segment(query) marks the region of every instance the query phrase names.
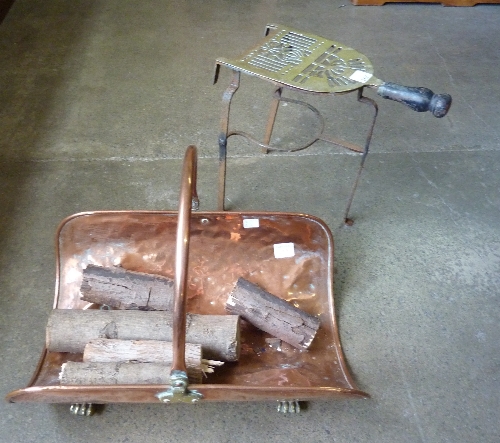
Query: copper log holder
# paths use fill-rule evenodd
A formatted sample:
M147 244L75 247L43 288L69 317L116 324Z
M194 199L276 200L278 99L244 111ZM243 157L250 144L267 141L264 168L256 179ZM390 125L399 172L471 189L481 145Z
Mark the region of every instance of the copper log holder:
M179 211L100 211L75 214L62 221L56 233L56 288L53 309L91 309L96 307L81 300L79 292L83 269L90 264L105 266L121 266L129 270L159 274L175 279L176 298L174 320L175 329L174 344L175 354L171 372L171 385L60 386L58 379L61 364L67 361L81 361L83 355L43 351L36 369L27 387L8 393L7 400L11 402L71 403L73 414L90 415L91 405L111 403L135 403L279 400L281 412L298 410L298 400L329 399L344 397L367 398L368 394L359 390L349 372L341 347L334 307L333 286L333 237L325 223L317 218L303 214L267 212L191 212L191 207L197 207L196 182L196 147L189 146L184 160ZM283 343L278 347L268 345L270 336L242 321L241 326L241 354L239 362L228 363L206 378L206 383L187 386L184 380L185 311L202 314L223 314L225 301L236 280L242 276L320 318L321 326L310 350L302 351ZM276 244L293 243L294 257L277 258L273 252Z

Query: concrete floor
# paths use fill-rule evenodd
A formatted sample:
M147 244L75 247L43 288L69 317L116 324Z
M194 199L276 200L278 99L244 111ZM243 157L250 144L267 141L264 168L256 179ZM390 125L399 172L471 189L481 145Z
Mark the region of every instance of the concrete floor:
M397 103L379 99L380 113L364 175L352 207L355 226L342 227L342 213L359 158L321 143L294 155L265 155L239 138L230 139L227 195L230 209L306 212L326 220L335 237L335 298L343 349L359 387L372 395L370 400L313 401L300 416L278 415L273 403L200 404L196 406L109 405L103 414L89 418L71 416L66 405L0 403L0 442L229 442L234 440L253 442L297 441L320 442L500 442L500 348L499 344L500 198L500 84L497 77L500 60L500 11L496 5L452 9L430 4L392 4L381 7L355 7L345 0L275 0L244 2L231 0L137 1L111 0L38 2L31 0L17 0L0 27L0 290L2 305L0 313L1 395L25 386L34 370L44 341L45 324L52 305L54 278L53 236L60 219L79 211L105 209L176 209L182 154L189 143L199 146L199 188L202 210L216 209L217 143L221 96L231 76L224 70L216 87L211 84L215 57L237 55L255 42L268 22L282 23L342 41L368 55L381 79L426 87L453 95L454 102L449 115L442 119L414 112ZM350 94L330 100L311 97L337 135L360 142L370 113ZM245 76L234 103L234 125L261 134L270 84ZM310 115L285 107L283 116L305 133L314 126ZM283 144L294 138L284 131L277 134Z

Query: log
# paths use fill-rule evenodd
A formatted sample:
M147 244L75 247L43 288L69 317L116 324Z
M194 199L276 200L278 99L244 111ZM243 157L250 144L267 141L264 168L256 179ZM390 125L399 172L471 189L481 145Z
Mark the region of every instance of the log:
M300 349L308 349L320 325L319 318L297 308L286 301L264 290L258 286L242 278L239 278L225 305L226 311L232 314L237 314L260 329Z
M170 367L173 360L173 346L171 342L152 340L128 340L106 339L95 339L86 344L83 355L83 362L90 363L115 363L119 362L140 363L160 363ZM188 375L191 380L201 383L202 375L214 372L214 366L221 366L224 362L202 359L202 346L197 344L186 343L185 356L185 361Z
M172 341L172 327L173 321L171 313L162 311L84 310L62 309L54 309L49 316L46 332L46 346L49 351L60 352L83 353L86 344L92 340L100 338L132 340L149 340ZM186 321L186 342L201 344L203 351L203 358L224 361L234 361L238 360L240 349L239 317L231 315L204 315L188 314Z
M153 340L130 340L108 339L95 339L86 344L83 353L83 362L127 362L150 363L161 363L166 364L172 362L172 342ZM186 343L185 349L186 361L186 365L194 367L201 365L202 355L202 347L198 344Z
M83 271L83 278L80 290L82 300L119 309L162 310L173 310L174 290L173 283L171 279L158 275L129 271L119 267L109 268L89 265Z
M63 363L59 377L60 385L107 385L140 384L153 384L170 385L170 366L162 363L141 363L119 362L110 363L76 362L71 361ZM193 374L188 372L189 380L194 383L201 383L201 372L192 379Z

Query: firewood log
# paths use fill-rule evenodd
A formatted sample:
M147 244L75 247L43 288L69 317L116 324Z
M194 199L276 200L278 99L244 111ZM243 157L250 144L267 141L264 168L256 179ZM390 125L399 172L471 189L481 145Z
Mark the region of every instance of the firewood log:
M167 365L171 365L173 357L173 346L171 342L152 340L129 340L107 339L95 339L86 344L83 355L83 362L104 363L128 362L133 363L159 363ZM202 359L202 349L201 345L197 344L186 343L185 350L185 361L189 377L195 379L201 378L201 374L208 374L214 372L214 366L221 366L224 362Z
M86 344L94 339L103 338L131 340L149 340L172 341L172 326L173 322L171 313L162 311L87 310L55 309L50 314L46 330L46 346L49 351L77 353L83 353ZM224 361L235 361L239 358L240 343L239 316L230 315L204 315L188 314L186 321L186 342L201 344L203 351L203 358Z
M83 278L80 290L82 300L119 309L160 310L172 310L174 295L173 281L166 277L138 272L128 271L120 267L106 268L93 265L89 265L83 271Z
M172 363L172 358L173 347L171 342L154 340L131 340L109 339L94 339L85 345L83 356L83 362L127 362L150 363ZM198 344L186 343L185 349L186 361L186 366L200 366L202 357L202 347Z
M69 362L63 363L59 377L60 385L112 385L135 384L153 384L170 385L170 366L162 363L142 363L120 362L94 363L96 362ZM191 367L188 371L189 381L193 383L201 383L202 379L202 375L201 371L193 372Z
M297 308L286 301L264 290L258 286L242 278L239 278L225 305L226 311L232 314L237 314L260 329L300 349L308 349L320 326L319 318Z

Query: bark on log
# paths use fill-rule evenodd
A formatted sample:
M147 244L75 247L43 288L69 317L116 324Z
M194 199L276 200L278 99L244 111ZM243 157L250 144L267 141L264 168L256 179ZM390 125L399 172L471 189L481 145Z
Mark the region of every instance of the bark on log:
M105 363L83 362L67 362L62 365L59 379L61 385L106 385L129 384L153 384L170 385L170 365L159 363L137 363L123 362ZM188 370L188 377L190 382L199 384L202 380L202 375L201 370L194 375L192 371Z
M83 362L88 363L156 363L165 365L170 367L173 360L173 345L171 342L152 340L128 340L106 339L97 339L89 342L85 347L83 355ZM197 344L186 343L185 356L185 360L188 376L191 382L201 383L204 374L214 373L214 366L220 366L224 363L218 361L202 359L202 349L201 345Z
M119 267L106 268L93 265L89 265L83 271L83 279L81 287L82 300L102 305L103 304L120 309L161 310L172 310L174 295L173 280L157 275L128 271Z
M299 309L282 299L262 289L258 286L240 277L235 287L229 296L226 305L227 312L238 315L262 330L300 349L307 349L315 336L320 324L319 318Z
M79 353L83 353L85 345L92 340L100 338L131 340L149 340L172 341L172 313L159 311L87 310L55 309L50 314L46 331L46 346L49 351ZM204 315L188 314L186 321L187 333L185 342L201 344L203 351L203 358L224 361L234 361L238 360L240 349L239 317L230 315Z
M111 362L159 363L171 364L172 358L173 347L171 342L154 340L130 340L108 339L95 339L86 344L84 349L83 358L83 362L101 362L99 363ZM201 345L197 344L186 343L185 349L186 365L193 367L201 367L202 353L202 349Z

